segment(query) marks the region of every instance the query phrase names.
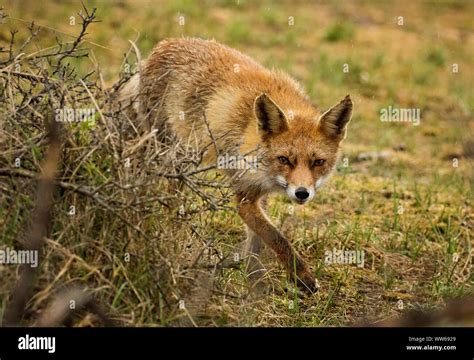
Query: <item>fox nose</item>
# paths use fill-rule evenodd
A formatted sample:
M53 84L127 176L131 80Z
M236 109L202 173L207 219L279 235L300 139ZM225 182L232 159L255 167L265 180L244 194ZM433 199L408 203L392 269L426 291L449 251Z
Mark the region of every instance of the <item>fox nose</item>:
M309 197L309 193L306 188L302 187L296 188L295 195L298 199L303 200L307 199Z

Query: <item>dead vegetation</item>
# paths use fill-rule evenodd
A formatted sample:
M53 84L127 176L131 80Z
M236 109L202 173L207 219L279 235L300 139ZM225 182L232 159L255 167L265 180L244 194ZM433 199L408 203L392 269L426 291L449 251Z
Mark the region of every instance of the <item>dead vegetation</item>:
M2 115L0 171L2 190L2 206L19 212L15 218L23 221L12 221L12 214L5 214L2 220L4 244L40 250L43 259L32 297L26 289L15 290L6 308L4 321L6 325L20 323L22 315L30 324L37 313L41 314L40 324L62 324L68 316L63 309L71 295L82 308L89 295L80 295L74 288L85 287L98 299L114 307L118 304L134 309L124 319L119 306L114 315L121 324L141 324L145 312L155 312L157 322L165 324L187 323L195 325L194 315L219 288L214 276L228 267L238 266L239 260L230 259L214 246L215 237L208 236L208 222L199 220L207 214L229 209L230 193L226 185L208 173L215 167L200 165L204 152L192 153L183 145L168 146L158 140L160 135L154 131L143 134L124 131L130 127L123 111L110 111L107 102L120 87L123 82L107 90L100 81L100 74L92 72L80 77L74 70L73 62L88 55L81 42L89 27L95 20L95 14L84 9L82 17L83 27L76 40L65 44L59 42L54 48L30 52L29 41L17 46L13 31L10 45L4 52L0 77L2 85ZM18 203L32 192L39 178L38 196L34 202L41 216L33 215L29 226L31 201ZM49 150L54 145L56 159L51 159L47 152L47 127L50 122L56 125L55 143L49 143ZM23 265L25 270L18 280L18 286L30 288L34 285L31 266ZM42 173L57 187L52 204L48 203L52 190L42 185ZM68 109L89 109L84 118L66 118ZM15 276L9 267L2 292L15 285ZM37 30L32 23L29 36L34 40ZM22 240L26 229L33 233ZM60 165L53 181L54 166ZM22 314L28 300L28 312ZM50 219L45 215L51 211ZM72 288L64 292L63 287ZM50 302L51 309L45 309Z

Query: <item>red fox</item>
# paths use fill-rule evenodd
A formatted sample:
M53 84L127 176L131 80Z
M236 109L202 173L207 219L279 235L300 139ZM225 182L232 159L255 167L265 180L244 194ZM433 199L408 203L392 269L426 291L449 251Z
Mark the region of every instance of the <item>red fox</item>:
M295 203L304 204L311 200L335 167L341 141L345 138L347 126L352 116L353 105L349 95L333 107L321 114L312 104L300 85L286 73L267 69L249 57L233 49L212 40L179 38L164 40L158 43L148 58L142 62L140 71L128 82L119 95L120 104L132 101L133 115L149 128L157 128L172 134L174 139L188 144L190 137L195 147L204 147L212 140L217 146L210 146L206 158L207 162L217 161L228 175L236 195L239 215L246 225L248 237L245 249L248 269L251 275L259 274L263 269L258 260L258 255L264 244L270 247L284 265L291 279L306 291L313 292L318 289L318 284L308 267L286 238L272 224L264 211L265 197L272 192L284 192ZM230 158L237 159L232 166L225 166ZM227 160L220 162L223 157Z

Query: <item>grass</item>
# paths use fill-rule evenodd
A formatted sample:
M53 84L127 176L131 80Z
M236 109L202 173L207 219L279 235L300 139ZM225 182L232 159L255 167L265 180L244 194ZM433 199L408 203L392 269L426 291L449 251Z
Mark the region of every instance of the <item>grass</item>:
M335 23L328 27L324 35L324 39L329 42L334 42L346 40L350 40L354 38L354 28L352 24L348 22L339 22Z
M188 1L152 3L142 0L136 2L85 2L97 6L101 23L93 24L87 38L91 56L73 65L80 75L99 67L106 85L113 84L122 70L124 56L129 50L128 38L135 41L145 57L158 40L172 36L192 36L211 37L235 47L267 65L283 68L301 81L316 104L324 111L349 92L355 101L355 112L341 156L347 159L311 204L304 207L293 206L282 196L272 198L269 205L272 220L292 241L297 250L309 261L323 289L313 297L300 297L287 289L284 271L268 250L263 257L269 271L266 282L271 290L268 296L257 298L248 295L248 281L242 268L231 268L216 272L208 284L203 270L196 272L193 291L186 293L184 284L166 300L155 286L161 281L158 255L154 246L164 251L162 238L180 239L170 254L184 254L212 239L212 250L230 257L239 252L244 237L243 224L234 211L203 212L186 220L159 210L160 218L147 215L137 219L149 234L161 233L151 244L141 239L131 242L132 261L126 262L120 248L133 234L103 209L94 211L76 194L68 193L55 211L65 213L71 204L76 205L76 221L56 223L50 239L58 244L49 248L37 288L39 292L52 282L56 287L79 280L98 290L101 298L126 325L150 326L189 325L189 317L178 305L182 293L194 323L206 326L341 326L367 319L376 321L413 308L432 308L442 305L448 299L472 292L473 160L465 145L473 132L472 110L474 106L472 56L472 6L469 2L441 3L364 3L338 5L334 2L294 4L290 1L277 4L266 0L260 5L246 1L204 2L202 7ZM71 39L65 34L77 34L78 27L69 25L68 18L80 9L73 1L59 7L53 2L28 2L20 8L11 0L3 5L11 17L0 30L1 42L9 40L8 27L24 29L27 20L45 26L35 46L50 47L53 36ZM68 158L80 179L95 187L110 179L111 157L102 150L81 162L81 150L95 143L97 129L75 127L75 144ZM2 184L16 193L13 202L0 201L1 245L19 245L16 241L33 203L28 186L13 179L2 179ZM421 108L421 124L380 122L379 110L390 105L402 108ZM365 266L324 264L324 252L333 248L365 251ZM0 286L0 307L4 303L15 278L14 269L0 265L3 280ZM37 169L43 145L33 141L27 145L24 166ZM359 160L361 152L389 152L386 158ZM186 212L201 206L199 199L183 197ZM44 307L47 299L36 298L32 305L32 313ZM28 128L21 130L24 143L36 130ZM393 19L402 12L407 26L398 26ZM2 156L2 167L13 163L14 157ZM186 16L186 26L178 25L177 14ZM459 64L459 74L451 71L453 63ZM288 16L294 16L294 26L288 27ZM349 73L342 72L343 64L349 64ZM7 104L0 104L2 117ZM166 307L166 301L172 302L172 311ZM70 263L71 253L78 258Z

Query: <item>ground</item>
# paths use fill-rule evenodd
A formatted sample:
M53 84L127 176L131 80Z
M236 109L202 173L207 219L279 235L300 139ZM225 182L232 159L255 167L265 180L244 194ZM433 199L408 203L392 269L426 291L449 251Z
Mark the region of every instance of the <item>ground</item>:
M98 257L69 238L66 246L53 236L50 264L58 272L44 277L39 286L43 291L33 301L33 312L42 306L42 299L51 289L43 285L80 279L105 286L107 293L103 298L122 321L130 325L174 325L178 319L190 317L195 324L225 326L340 326L366 321L378 321L413 308L430 309L472 291L472 237L474 222L472 204L474 143L473 139L474 27L472 21L473 5L470 1L448 2L321 2L287 1L282 2L224 1L85 1L89 8L96 6L99 23L93 23L86 37L91 59L77 63L79 73L98 68L106 85L112 85L124 69L124 54L130 52L130 40L134 40L144 58L159 39L174 36L191 36L216 39L248 54L267 66L285 70L301 82L316 105L325 110L350 93L354 103L354 112L337 171L311 204L304 207L293 205L281 195L270 200L269 212L273 221L288 237L312 267L322 287L318 294L305 298L286 289L284 271L268 251L264 261L269 270L266 282L273 287L268 296L255 298L247 294L247 281L242 268L228 268L217 274L218 289L201 295L205 301L197 313L187 314L178 307L171 315L161 316L152 276L142 275L150 271L145 264L104 270ZM10 27L23 28L32 20L43 28L38 46L51 46L56 35L66 41L79 31L79 3L48 1L6 1L3 8L10 16L0 28L0 42L8 43ZM242 223L234 211L204 213L200 220L207 237L214 239L218 251L231 255L238 252L245 235ZM325 252L333 249L360 250L364 252L364 266L325 263ZM389 108L420 109L420 123L381 121L381 110ZM5 227L5 243L12 244L17 234L15 217L7 215L0 225ZM0 286L4 296L13 280ZM0 213L7 214L5 206Z

